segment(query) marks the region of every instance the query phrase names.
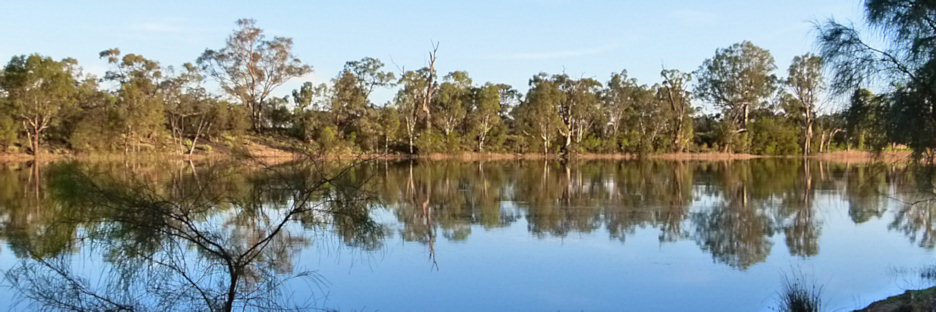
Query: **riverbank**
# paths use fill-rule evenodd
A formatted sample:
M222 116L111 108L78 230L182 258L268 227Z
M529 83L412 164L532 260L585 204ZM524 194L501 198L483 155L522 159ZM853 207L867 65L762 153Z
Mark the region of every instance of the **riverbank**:
M906 290L903 294L892 296L882 300L877 301L862 309L856 310L856 312L891 312L914 311L934 311L936 308L936 287L917 290Z
M44 162L63 160L102 161L145 160L151 159L168 160L244 159L251 159L263 162L281 162L310 157L320 159L375 159L388 160L411 159L471 161L485 160L530 160L561 159L560 154L484 152L466 152L419 154L335 153L312 152L302 142L274 136L245 136L238 139L223 140L201 144L191 154L178 151L159 151L134 153L112 152L90 152L78 153L61 146L44 151L38 157L25 153L0 153L0 162L22 162L38 160ZM760 158L800 158L802 155L791 155L773 156L736 153L704 152L702 153L667 153L643 155L620 153L611 154L585 153L574 154L573 158L583 160L612 160L645 159L718 161L755 159ZM827 161L852 163L873 162L899 162L909 160L910 152L904 151L875 153L863 151L836 151L812 155L809 158Z
M306 153L276 148L258 144L250 144L237 151L220 149L192 154L184 154L167 152L133 153L129 154L121 153L41 154L37 157L27 153L0 153L0 162L22 162L38 160L44 162L65 160L108 161L120 161L130 159L145 160L149 159L196 160L237 158L279 162L305 158L330 159L367 159L390 160L418 159L431 160L483 161L502 160L540 160L561 159L559 154L537 154L487 153L468 152L444 154L332 154ZM574 159L585 160L617 160L644 159L712 161L744 160L762 158L801 158L797 155L772 156L734 153L708 153L670 153L643 155L627 154L598 154L586 153L574 155ZM861 151L837 151L807 156L807 158L833 162L854 163L881 162L892 163L909 161L911 152L905 151L876 153Z

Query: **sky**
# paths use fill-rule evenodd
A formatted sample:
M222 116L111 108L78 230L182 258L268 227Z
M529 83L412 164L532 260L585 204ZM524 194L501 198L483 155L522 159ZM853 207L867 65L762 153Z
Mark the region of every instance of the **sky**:
M240 18L254 18L267 35L294 38L294 55L313 67L314 73L286 84L275 92L283 96L305 81L324 82L334 77L347 61L368 57L380 58L391 71L424 67L433 42L439 42L437 69L441 75L456 70L467 71L477 85L485 82L506 83L526 92L529 79L538 72L561 73L606 81L612 73L624 70L644 84L658 83L660 70L664 67L689 72L696 70L704 60L713 56L716 50L746 40L770 51L776 60L778 75L783 75L794 56L815 50L813 23L831 18L861 25L861 3L857 0L723 1L546 0L454 1L155 1L37 1L4 2L4 18L0 19L0 60L4 61L15 55L37 53L57 58L71 57L77 59L86 72L101 76L110 67L96 56L100 51L111 48L157 60L164 66L193 62L207 48L220 49ZM392 90L376 91L374 101L380 104L390 99Z

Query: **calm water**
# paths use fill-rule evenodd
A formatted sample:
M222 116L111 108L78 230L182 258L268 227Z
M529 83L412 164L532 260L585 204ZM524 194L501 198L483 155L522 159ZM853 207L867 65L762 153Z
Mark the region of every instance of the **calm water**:
M567 164L539 161L457 162L370 162L351 167L340 164L287 164L267 168L235 163L68 163L0 166L0 268L5 274L0 300L0 310L53 310L78 307L95 310L123 307L141 311L177 311L219 309L229 293L237 311L297 306L352 311L768 311L777 306L778 294L787 278L800 276L821 286L825 309L832 311L852 310L911 288L924 288L936 284L920 277L919 269L933 266L936 241L936 204L925 201L933 190L933 174L899 165L840 164L784 159L721 162L625 161L589 161ZM228 287L236 274L237 288Z

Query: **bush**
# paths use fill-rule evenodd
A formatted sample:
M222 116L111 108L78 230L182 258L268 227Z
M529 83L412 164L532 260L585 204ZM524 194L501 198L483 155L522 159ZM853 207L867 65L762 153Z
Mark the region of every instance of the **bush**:
M424 131L414 140L414 144L419 154L423 154L440 153L445 151L444 137L439 133L432 131Z
M587 152L604 152L604 142L593 134L589 134L586 138L581 141L580 144L581 149Z
M74 130L70 135L68 141L74 150L83 152L96 151L106 151L113 150L115 144L124 140L122 137L118 135L107 126L108 124L103 118L88 116L78 122ZM120 137L120 139L114 139Z
M758 119L751 124L749 133L750 139L750 149L751 153L762 155L793 155L801 153L801 148L799 145L799 129L795 126L779 118L773 117L765 117Z
M778 310L784 312L818 312L821 308L821 288L810 282L800 275L797 275L791 279L790 277L785 277L783 290L780 294L780 306Z
M461 151L462 150L461 141L461 136L455 132L451 132L448 136L445 137L444 152L449 152L449 153Z
M5 115L0 115L0 151L4 151L8 150L15 144L17 140L17 136L18 128L15 121L12 117Z

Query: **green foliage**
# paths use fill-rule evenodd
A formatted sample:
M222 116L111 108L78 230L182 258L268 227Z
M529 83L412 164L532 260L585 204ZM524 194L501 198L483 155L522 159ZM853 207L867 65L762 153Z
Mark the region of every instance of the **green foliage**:
M849 107L844 112L844 116L846 124L846 130L851 140L850 144L860 150L875 149L882 149L889 143L887 118L889 117L888 107L884 106L885 99L876 96L870 91L863 89L857 89L854 93L851 98Z
M530 82L531 86L525 100L511 112L518 123L518 131L531 138L540 142L541 150L544 154L550 153L550 147L564 125L559 115L559 108L565 96L556 82L548 80L545 74L541 74L534 77Z
M0 151L9 151L10 147L17 142L18 131L18 127L12 117L6 114L0 114Z
M77 62L72 59L65 59L61 61L55 61L49 57L44 57L37 54L14 56L3 70L0 80L0 88L6 92L10 110L16 120L21 122L28 137L34 154L39 153L39 147L44 131L60 124L63 116L76 102L76 96L78 91L75 77Z
M703 64L694 74L697 78L695 94L698 98L712 103L722 110L724 118L730 127L723 139L722 143L730 144L739 140L737 136L747 130L751 112L765 105L767 98L774 92L777 79L771 72L775 69L774 60L770 52L747 41L731 45L727 48L717 50L713 58L705 60Z
M820 108L820 94L824 88L824 82L822 74L822 58L811 54L806 54L794 57L792 63L789 68L789 76L786 82L792 92L792 98L796 104L797 109L788 109L787 112L792 113L792 117L800 121L802 132L802 148L804 156L808 154L813 150L812 144L813 130L818 108Z
M853 26L830 20L818 27L818 38L820 54L833 70L831 85L834 92L840 95L847 94L872 81L891 87L882 95L888 109L886 121L888 132L887 142L905 144L911 148L916 156L925 156L931 159L936 158L936 144L936 110L931 103L936 102L936 43L932 40L936 35L932 17L936 14L936 5L928 1L909 0L903 1L881 0L868 0L863 3L867 29L876 32L883 46L863 41L865 36Z
M429 154L446 152L447 142L446 137L439 133L434 131L423 131L416 139L414 143L416 149L419 154Z
M774 117L767 116L756 119L751 125L751 138L750 149L751 153L762 155L791 155L800 153L801 149L799 145L799 141L800 131L795 125L785 120L781 117Z
M119 133L108 126L108 120L104 116L88 115L78 121L74 131L70 134L69 141L72 149L81 152L104 151L111 151L117 148L115 137L120 137Z
M40 140L84 152L94 151L191 150L221 138L242 136L247 129L276 131L270 136L289 149L317 149L330 153L440 153L465 151L543 153L646 153L697 151L753 152L763 154L786 154L798 150L788 143L820 141L820 146L884 147L900 142L918 150L936 150L936 112L925 103L934 103L931 78L936 76L936 66L928 66L930 54L907 57L910 36L929 34L929 30L910 27L919 17L898 18L908 10L877 0L867 1L873 23L894 36L895 60L864 58L852 63L840 53L853 52L866 56L879 53L843 39L854 39L848 29L832 27L823 30L824 57L846 69L834 75L839 87L854 68L896 69L895 64L910 64L907 72L896 72L892 91L876 97L870 95L855 99L848 110L838 115L818 115L818 93L823 89L822 58L808 54L795 58L785 80L774 77L774 60L768 51L745 41L720 49L692 75L671 69L662 69L660 83L643 85L623 71L612 74L607 83L561 74L540 73L531 78L525 96L506 84L474 83L466 71L452 71L441 79L435 75L435 51L431 52L429 66L395 76L378 59L367 57L348 63L326 84L305 83L285 97L273 93L277 87L312 70L292 55L292 39L277 37L267 38L251 19L240 19L225 48L205 51L195 64L187 63L178 71L137 54L124 54L116 48L99 53L112 66L103 79L110 82L114 90L103 90L93 77L80 77L74 60L55 61L36 55L15 57L7 66L0 82L3 110L0 114L0 149L7 149L28 138L35 151ZM370 100L373 90L399 86L391 102L378 106ZM204 86L206 76L215 78L221 90L236 103L228 103ZM717 114L701 115L693 109L693 97L715 106ZM936 51L936 45L919 42L920 51ZM39 100L39 105L24 105L26 99ZM24 88L32 82L42 85L40 89ZM222 139L226 145L236 146L236 140ZM788 87L777 93L780 80ZM933 9L923 5L922 13ZM785 117L776 115L782 107Z
M100 57L107 60L115 67L105 75L105 79L118 83L120 87L116 94L116 102L110 111L111 120L119 130L124 139L123 145L125 150L150 149L155 146L165 143L159 140L166 131L166 116L165 94L161 92L158 83L163 77L162 69L158 63L135 54L122 55L118 49L111 49L100 52Z
M271 41L266 39L262 29L258 28L255 21L251 19L241 19L237 21L238 28L228 38L226 46L219 50L207 50L199 57L197 62L206 73L216 79L227 94L238 99L241 105L246 108L254 130L260 132L263 127L263 113L268 98L276 88L291 79L311 72L311 66L302 64L300 60L292 54L292 38L275 36Z

